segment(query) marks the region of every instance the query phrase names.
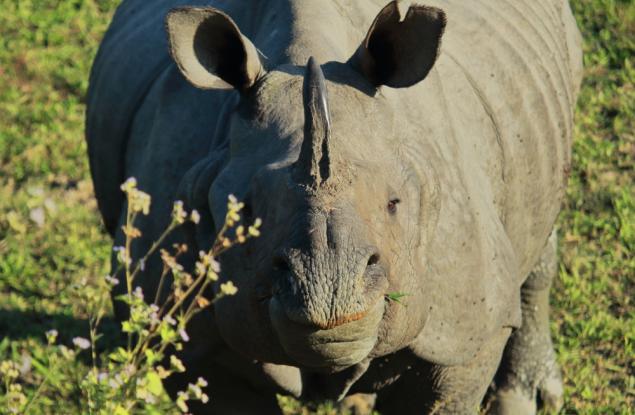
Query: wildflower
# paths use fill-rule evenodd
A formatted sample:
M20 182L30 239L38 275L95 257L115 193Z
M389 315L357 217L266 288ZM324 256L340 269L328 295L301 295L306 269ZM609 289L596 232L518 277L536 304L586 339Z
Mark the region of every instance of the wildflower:
M159 313L160 309L159 308L156 304L151 304L149 307L149 321L151 326L155 326L159 324L160 324Z
M203 394L203 392L200 386L193 384L189 383L191 384L188 384L188 392L191 392L195 399L201 399L201 397Z
M172 326L177 324L176 320L170 315L168 313L163 319L163 321Z
M210 301L205 298L205 297L200 296L196 298L196 301L199 307L202 309L210 305Z
M213 272L218 273L221 271L220 263L216 261L212 256L210 259L209 265Z
M186 218L187 218L187 214L185 210L184 209L184 205L182 201L178 200L174 202L172 214L172 218L173 222L178 224L182 224L184 223Z
M132 177L130 177L121 185L120 189L126 193L128 193L133 190L136 189L137 183L137 182L136 178Z
M249 226L248 230L248 234L253 237L257 237L260 236L260 232L259 228L260 228L262 224L262 220L259 218L257 218L252 226Z
M244 233L245 230L243 225L236 227L236 236L237 240L239 243L243 243L246 242L246 237Z
M170 355L170 365L172 369L176 371L182 373L186 371L185 367L180 359L174 355Z
M27 403L27 399L22 390L22 386L19 384L10 384L7 393L5 396L6 409L8 409L8 413L18 414L22 413L22 409Z
M189 409L186 403L189 397L186 392L180 391L177 394L177 398L176 403L177 407L184 413L186 413Z
M136 189L132 189L128 194L129 210L135 213L141 212L145 215L149 214L151 202L151 196L144 192Z
M142 271L146 270L145 269L145 260L143 259L142 258L139 262L139 269Z
M115 246L114 248L113 246L113 250L117 255L117 261L122 264L129 265L130 265L132 261L130 257L123 246Z
M228 281L228 282L221 284L220 289L222 294L227 295L234 295L236 294L238 290L236 286L234 285L232 281Z
M28 373L31 371L32 363L32 359L29 355L28 353L23 353L21 357L21 364L19 368L19 372L23 375Z
M183 271L184 269L182 265L181 265L177 262L175 257L171 255L167 250L161 249L160 253L161 255L162 260L167 267L174 273L178 273Z
M208 268L207 273L207 277L209 280L214 282L218 280L218 274L215 272L214 272L212 268Z
M52 344L55 343L56 340L58 335L58 331L54 329L52 329L45 332L48 344Z
M184 328L180 328L182 329L179 329L179 334L184 342L188 342L190 339L187 333Z
M206 274L207 268L203 262L197 261L195 264L195 268L196 274L197 276L201 276L205 274Z
M142 300L144 299L144 296L142 288L139 286L138 286L134 289L133 294L137 299Z
M137 228L131 225L125 225L121 227L121 228L124 234L128 237L132 239L137 238L141 236L141 231Z
M196 385L197 385L202 388L206 387L208 386L208 382L203 378L202 377L198 377Z
M128 378L132 377L137 371L137 368L132 364L126 364L123 369L122 373Z
M67 360L73 360L75 357L75 351L63 345L59 345L59 350L63 358Z
M122 385L121 379L119 375L118 375L113 378L110 378L108 382L109 387L114 390L115 390L119 389Z
M198 211L196 210L192 210L190 214L190 219L194 224L198 224L200 221L200 215Z
M160 379L164 379L168 377L170 374L170 372L166 370L163 366L160 365L156 367L156 372Z
M234 195L230 194L228 197L228 202L227 206L228 210L226 217L226 222L228 226L233 226L235 222L240 221L240 215L237 213L244 207L244 203L239 203L237 199Z
M19 371L18 367L16 363L11 361L3 361L0 365L0 374L1 376L11 380L16 379L19 375Z
M81 337L74 337L72 340L73 344L77 347L83 350L90 348L91 344L89 340L85 338Z
M119 280L117 278L107 275L105 278L106 282L113 286L115 286L119 284Z

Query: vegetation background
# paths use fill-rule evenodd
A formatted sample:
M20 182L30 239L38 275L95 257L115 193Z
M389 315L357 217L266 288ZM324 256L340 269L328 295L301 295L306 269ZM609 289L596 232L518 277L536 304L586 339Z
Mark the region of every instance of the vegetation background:
M72 414L85 412L76 386L90 359L88 353L54 373L48 373L45 330L58 329L61 343L70 344L73 336L88 336L86 293L107 273L110 242L100 223L90 183L83 132L84 100L92 58L119 0L0 0L0 361L10 359L21 363L21 378L27 395L32 395L45 376L49 378L32 413ZM573 164L566 203L559 220L561 261L559 278L553 290L552 332L565 381L565 406L561 413L633 413L635 406L635 255L635 2L631 0L570 0L584 37L585 79L577 110ZM108 350L117 330L116 322L107 319L99 348ZM290 400L282 400L287 414L311 412ZM337 413L323 406L318 413Z

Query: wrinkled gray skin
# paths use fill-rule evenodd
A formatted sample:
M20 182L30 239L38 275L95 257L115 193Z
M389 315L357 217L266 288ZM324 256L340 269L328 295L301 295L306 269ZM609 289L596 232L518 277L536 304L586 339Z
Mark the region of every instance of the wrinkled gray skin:
M262 236L222 255L223 279L231 278L239 288L238 295L224 298L188 328L192 339L184 355L189 375L167 382L170 389L200 374L209 380L210 405L195 409L200 413L279 413L274 393L286 393L306 399L341 399L353 393L376 394L376 408L383 413L475 413L493 379L491 411L506 414L535 413L537 396L555 408L560 404L562 388L548 330L548 291L555 269L555 233L551 232L564 192L570 157L572 114L581 74L580 38L566 0L426 0L425 6L405 2L385 4L383 0L123 1L94 63L88 99L87 132L92 175L104 222L120 246L124 205L118 185L127 177L136 176L140 188L152 194L152 214L139 222L144 236L133 248L139 255L168 223L172 200L180 199L203 215L199 226L186 226L173 239L189 243L191 253L208 247L224 217L229 193L247 202L246 220L263 218ZM160 261L153 259L138 282L147 294L155 291ZM390 292L408 293L401 304L385 300Z

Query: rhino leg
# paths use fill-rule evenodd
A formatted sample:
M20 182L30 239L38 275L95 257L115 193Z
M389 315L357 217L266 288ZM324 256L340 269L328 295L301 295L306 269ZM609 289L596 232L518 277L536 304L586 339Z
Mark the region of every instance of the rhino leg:
M506 347L502 363L496 378L496 389L491 406L490 413L519 415L536 413L538 398L547 410L558 411L563 403L563 388L560 370L556 362L549 326L549 291L554 277L557 271L557 237L555 229L551 235L538 263L529 275L522 287L522 312L523 322L521 328L513 333Z
M451 366L436 365L421 361L414 364L401 376L399 380L378 395L376 408L382 415L431 414L437 415L450 414L477 414L484 396L499 366L503 351L510 334L510 329L504 328L485 345L472 360L463 365Z

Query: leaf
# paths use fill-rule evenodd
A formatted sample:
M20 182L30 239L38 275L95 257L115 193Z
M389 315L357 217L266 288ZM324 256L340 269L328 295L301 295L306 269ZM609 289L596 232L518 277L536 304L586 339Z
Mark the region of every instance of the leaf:
M119 405L115 408L114 415L130 415L129 411L127 409L120 405Z
M149 371L146 375L146 382L147 380L146 388L151 394L155 396L159 396L163 392L163 388L160 376L154 371Z
M406 306L407 305L400 300L404 297L412 295L408 293L398 292L393 292L391 293L387 293L385 296L388 301L393 301L402 305Z
M17 212L13 211L12 211L7 214L6 219L10 227L15 231L20 234L22 234L26 232L26 226L22 220Z
M118 347L115 351L109 354L109 356L110 360L121 363L123 363L129 360L130 356L130 354L127 350L122 347Z

